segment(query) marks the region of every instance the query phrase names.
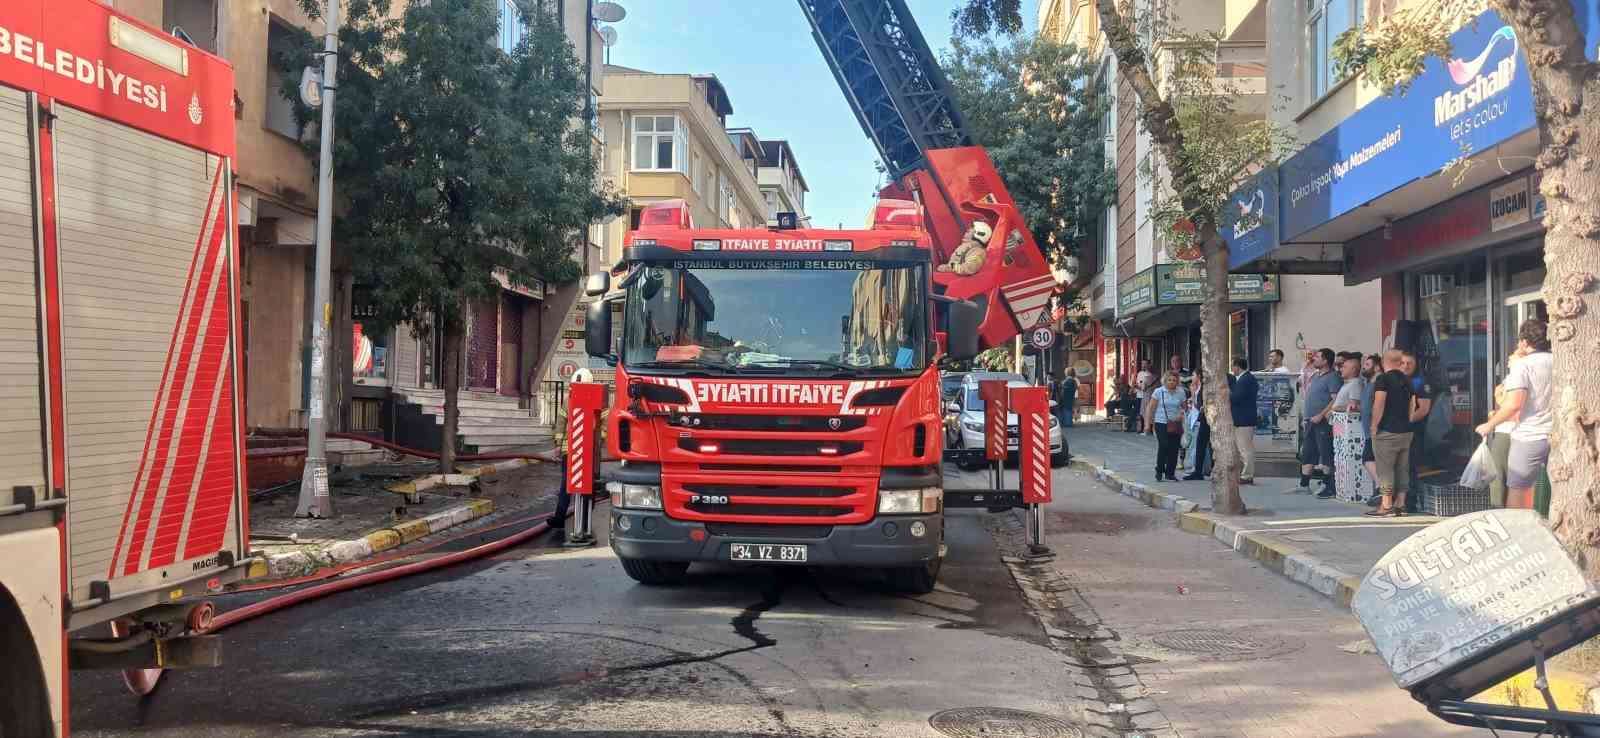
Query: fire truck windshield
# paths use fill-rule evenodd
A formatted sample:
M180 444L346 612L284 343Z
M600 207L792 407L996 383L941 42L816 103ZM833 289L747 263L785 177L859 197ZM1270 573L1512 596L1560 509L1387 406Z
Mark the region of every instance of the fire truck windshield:
M908 373L922 370L928 363L925 265L887 265L871 261L756 262L754 267L739 262L709 261L641 264L629 279L624 321L623 363L631 369L680 369L711 373L837 374L841 372Z

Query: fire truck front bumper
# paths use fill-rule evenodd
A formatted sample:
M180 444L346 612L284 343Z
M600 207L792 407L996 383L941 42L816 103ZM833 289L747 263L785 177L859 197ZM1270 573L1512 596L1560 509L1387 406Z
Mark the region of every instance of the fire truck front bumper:
M610 519L610 544L620 557L632 559L695 562L718 561L742 563L880 567L912 566L940 559L943 554L943 513L894 515L879 515L871 522L853 525L814 525L723 523L674 520L658 510L612 509Z

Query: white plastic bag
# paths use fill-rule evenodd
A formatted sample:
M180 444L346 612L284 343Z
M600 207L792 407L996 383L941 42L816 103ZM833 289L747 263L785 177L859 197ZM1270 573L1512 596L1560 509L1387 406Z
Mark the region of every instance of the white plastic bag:
M1487 440L1483 440L1475 450L1460 479L1460 485L1473 489L1485 489L1502 476Z

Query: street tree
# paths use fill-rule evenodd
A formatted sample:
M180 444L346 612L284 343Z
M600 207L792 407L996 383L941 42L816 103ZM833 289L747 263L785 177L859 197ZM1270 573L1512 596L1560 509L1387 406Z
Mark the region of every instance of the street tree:
M1255 174L1290 150L1293 135L1259 115L1240 108L1240 101L1248 98L1247 92L1218 74L1217 52L1221 34L1175 23L1162 3L1140 3L1120 9L1118 0L1094 0L1107 46L1117 61L1118 74L1136 96L1139 123L1154 145L1152 158L1141 164L1142 174L1153 182L1150 212L1169 256L1176 261L1194 261L1203 265L1206 277L1200 309L1205 406L1213 447L1212 509L1226 515L1246 512L1238 487L1239 452L1233 441L1228 385L1227 302L1228 247L1222 235L1224 227L1249 226L1231 206L1231 195ZM983 16L997 5L986 0L968 0L957 11L958 30L963 20L973 28L1020 26L1020 18Z
M368 286L378 322L437 330L442 337L441 382L446 401L439 456L441 472L454 471L466 314L471 304L500 295L497 275L513 284L572 281L581 270L572 257L590 222L625 211L625 199L597 181L598 165L582 116L588 90L580 64L556 17L539 2L522 2L518 20L524 30L522 41L508 53L496 47L499 23L494 4L483 0L438 0L391 5L390 0L345 0L347 22L340 32L341 57L334 164L340 208L333 236L349 253L359 280ZM301 43L273 60L285 77L284 95L298 101L292 82L316 52L309 34ZM317 18L323 0L301 0L304 11ZM302 126L311 122L315 111L300 107ZM314 133L305 137L308 153L317 147Z
M982 36L970 41L957 34L941 63L977 143L986 148L1025 222L1054 267L1064 268L1115 195L1114 172L1106 168L1101 128L1104 101L1085 85L1095 67L1076 47L1039 36Z
M1591 0L1439 0L1410 9L1384 14L1338 38L1334 55L1344 72L1361 74L1364 80L1391 94L1404 90L1430 57L1446 62L1453 59L1450 35L1474 19L1486 4L1514 31L1531 81L1540 149L1534 165L1542 174L1540 189L1546 200L1544 255L1547 271L1542 292L1549 312L1554 370L1553 423L1547 472L1553 487L1548 520L1554 533L1580 562L1591 580L1600 580L1600 414L1600 373L1593 368L1593 354L1600 345L1600 303L1595 294L1600 267L1600 134L1600 66L1589 55L1578 9L1589 10ZM1445 168L1471 167L1470 150Z

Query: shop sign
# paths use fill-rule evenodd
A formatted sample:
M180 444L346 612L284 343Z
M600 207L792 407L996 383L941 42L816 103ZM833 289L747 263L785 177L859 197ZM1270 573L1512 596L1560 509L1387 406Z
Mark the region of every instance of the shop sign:
M513 293L534 299L542 300L545 295L545 285L542 280L530 279L524 284L516 284L512 282L509 272L505 269L497 267L493 273L493 277L502 288Z
M1155 266L1157 305L1181 305L1198 304L1202 303L1206 277L1205 268L1199 263L1182 263L1178 264L1163 264Z
M1276 166L1266 168L1252 177L1233 195L1223 214L1223 226L1219 231L1229 248L1229 268L1233 269L1265 256L1278 247L1279 175Z
M1118 296L1118 315L1129 315L1155 307L1157 303L1154 286L1154 269L1146 269L1119 283L1117 292Z
M1274 302L1281 301L1281 286L1277 274L1230 274L1228 282L1229 289L1228 302L1235 303Z
M1489 188L1482 188L1393 223L1388 229L1380 228L1347 243L1344 249L1345 261L1345 284L1357 284L1447 255L1457 245L1490 233Z
M1375 99L1281 165L1281 240L1291 239L1415 180L1435 173L1465 150L1486 151L1535 125L1532 91L1522 45L1509 27L1493 10L1484 12L1450 37L1451 47L1462 56L1447 63L1431 56L1406 93ZM1585 28L1592 57L1600 29L1595 2L1575 3L1580 27Z
M1530 222L1531 203L1529 197L1529 181L1527 177L1519 177L1511 181L1495 187L1489 191L1490 231L1497 231Z

